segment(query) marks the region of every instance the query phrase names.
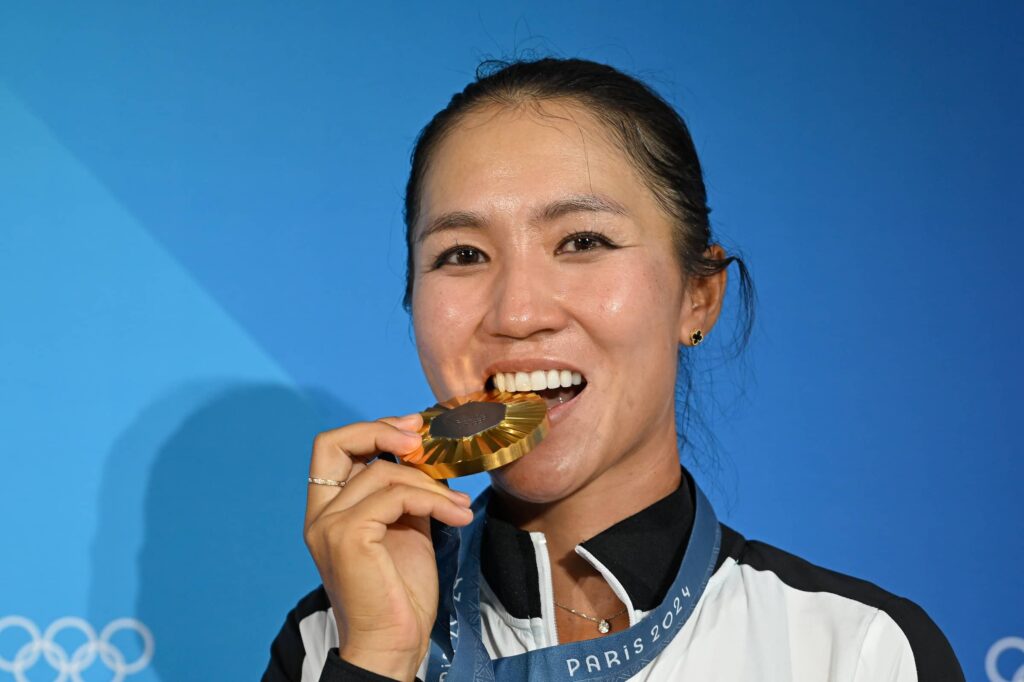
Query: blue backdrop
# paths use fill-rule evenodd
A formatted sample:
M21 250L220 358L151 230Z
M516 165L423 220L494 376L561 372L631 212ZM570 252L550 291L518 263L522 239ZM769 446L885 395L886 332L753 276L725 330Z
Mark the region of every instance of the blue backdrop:
M757 324L745 360L706 364L699 381L704 411L719 444L687 459L730 526L832 568L863 577L920 602L950 637L970 680L1024 680L1024 472L1019 444L1022 312L1022 48L1020 3L719 3L517 2L488 7L471 3L35 3L0 7L0 472L0 679L48 680L84 667L80 679L147 681L256 679L286 611L319 580L301 539L307 461L314 433L352 421L412 411L432 404L401 305L404 261L401 202L413 138L433 113L470 79L480 57L539 52L604 60L648 80L685 114L706 167L715 230L751 267L760 297ZM107 642L105 659L66 661L90 641ZM727 316L704 346L713 357L735 318ZM459 484L476 493L480 477Z

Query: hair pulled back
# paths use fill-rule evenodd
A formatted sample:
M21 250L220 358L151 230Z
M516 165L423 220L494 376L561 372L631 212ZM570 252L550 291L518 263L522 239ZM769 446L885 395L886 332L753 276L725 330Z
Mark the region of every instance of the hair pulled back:
M516 106L548 100L567 100L581 106L599 121L631 162L673 224L673 242L677 258L685 277L714 275L735 262L739 270L739 293L741 306L737 326L737 355L747 344L753 325L754 287L747 267L740 257L710 258L704 254L713 243L703 172L688 128L681 115L647 84L608 65L584 59L547 57L529 60L486 60L477 67L475 80L453 96L446 107L435 115L418 135L412 153L403 214L406 228L407 266L403 306L410 312L414 279L413 233L419 214L421 188L435 150L466 114L491 105ZM681 344L679 353L680 371L677 381L677 414L681 446L685 441L682 428L689 412L692 385L691 356Z

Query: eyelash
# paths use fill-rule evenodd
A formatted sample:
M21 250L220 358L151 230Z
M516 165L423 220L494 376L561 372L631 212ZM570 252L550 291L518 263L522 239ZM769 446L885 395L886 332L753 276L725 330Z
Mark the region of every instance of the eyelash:
M579 239L592 239L602 243L602 245L609 248L614 248L617 246L607 236L599 232L593 231L578 231L569 234L560 244L560 248L570 242ZM582 251L589 251L594 249L585 249Z
M457 264L445 262L450 258L461 251L468 251L479 252L479 250L472 246L456 244L456 246L450 248L441 253L435 260L432 269L437 269L445 266L446 265L457 265Z
M606 236L600 232L592 231L577 231L566 236L559 245L559 250L567 244L576 240L587 239L592 239L601 244L599 245L608 248L617 248L615 244ZM459 265L454 263L447 263L448 259L461 251L471 251L477 253L483 253L478 249L472 246L456 244L456 246L450 248L441 253L434 262L433 269L437 269L446 265ZM571 253L582 253L594 250L595 246L590 248L584 249ZM475 264L477 263L462 264L462 266Z

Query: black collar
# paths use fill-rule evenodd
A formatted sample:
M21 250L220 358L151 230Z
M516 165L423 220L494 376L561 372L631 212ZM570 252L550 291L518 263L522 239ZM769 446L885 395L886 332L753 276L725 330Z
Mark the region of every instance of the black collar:
M662 601L681 564L692 526L694 514L694 498L693 479L682 465L682 482L676 490L633 515L623 519L580 544L608 569L621 583L636 609L647 611L653 609ZM492 505L488 503L481 547L481 573L507 611L516 618L541 617L539 582L535 554L529 533L494 515Z

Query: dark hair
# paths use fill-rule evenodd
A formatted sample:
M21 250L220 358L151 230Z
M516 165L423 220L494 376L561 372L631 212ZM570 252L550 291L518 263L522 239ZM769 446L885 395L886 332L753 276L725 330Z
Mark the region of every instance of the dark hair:
M608 65L587 60L546 57L534 60L486 60L478 66L475 80L453 96L448 104L418 134L411 157L411 169L405 195L404 218L406 227L407 269L403 306L410 312L414 273L412 238L418 216L422 183L436 148L466 114L492 104L514 106L551 100L567 100L579 104L596 117L627 156L675 225L674 242L677 256L685 275L708 276L719 272L735 261L739 270L741 309L736 338L737 354L745 348L753 327L755 291L746 265L737 255L721 259L706 258L705 251L713 243L702 169L686 123L675 109L645 83ZM680 369L676 392L680 447L687 441L681 434L688 417L693 379L690 355L681 345L679 355Z

